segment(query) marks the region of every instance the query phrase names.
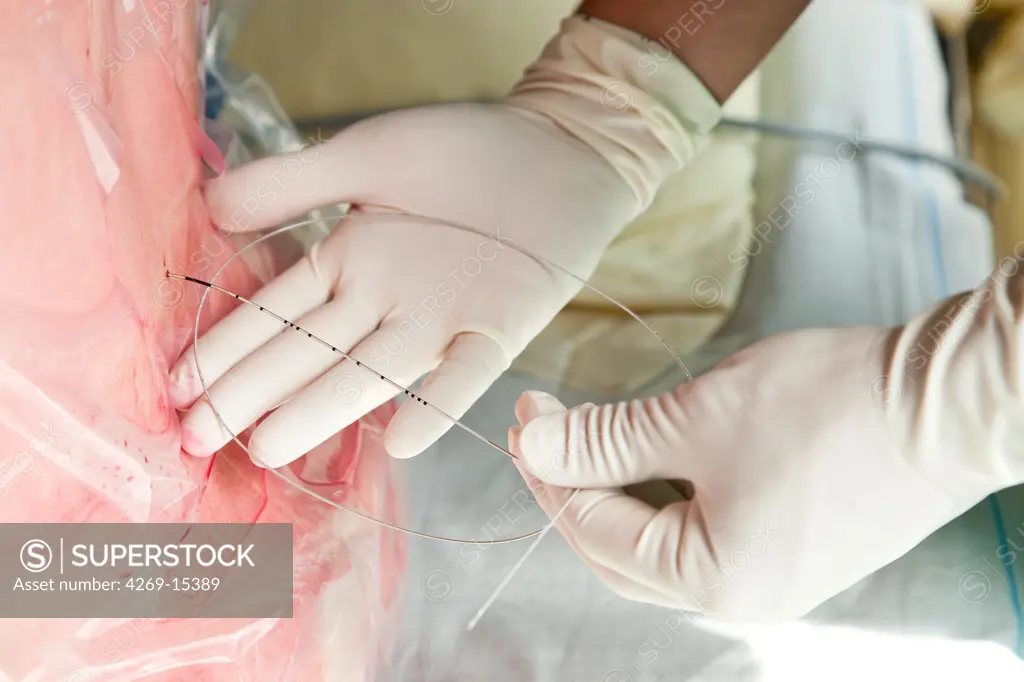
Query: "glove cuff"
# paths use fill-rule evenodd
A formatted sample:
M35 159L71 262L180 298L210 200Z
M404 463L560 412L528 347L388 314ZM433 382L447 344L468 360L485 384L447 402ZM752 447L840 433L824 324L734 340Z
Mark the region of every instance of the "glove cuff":
M1024 482L1024 260L1006 257L987 280L971 291L954 296L915 317L893 335L887 351L887 381L889 388L882 401L901 429L914 463L942 488L962 493L989 493Z
M577 15L563 21L560 32L547 45L538 60L531 65L503 102L546 116L599 153L618 172L637 198L639 214L652 203L655 195L664 178L683 167L695 155L705 134L721 120L721 106L700 81L677 57L655 53L653 42L631 31L600 20Z

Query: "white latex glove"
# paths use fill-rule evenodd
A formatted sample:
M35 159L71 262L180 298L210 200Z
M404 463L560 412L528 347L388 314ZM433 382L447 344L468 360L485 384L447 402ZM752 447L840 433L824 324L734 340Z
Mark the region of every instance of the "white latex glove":
M547 394L524 394L515 408L521 425L509 431L510 447L522 460L520 469L549 516L561 508L573 488L583 488L557 524L573 548L610 588L628 598L728 619L773 620L798 617L897 558L989 494L1024 481L1024 405L1022 401L1024 277L1015 275L1009 283L1000 275L972 293L953 298L894 330L865 327L803 331L771 337L730 357L709 373L656 398L567 410ZM622 489L639 482L689 480L695 493L658 509Z
M586 279L611 240L650 204L661 181L691 158L702 136L717 122L721 108L681 61L667 61L651 76L637 72L648 47L638 36L615 26L571 18L505 101L499 104L434 106L394 112L356 124L318 148L248 164L207 184L206 196L214 221L229 232L265 229L318 206L351 203L354 211L305 258L257 293L253 300L328 342L405 387L430 372L418 394L452 416L459 418L580 288L579 282L543 267L501 242L443 225L447 221L471 226L533 251ZM394 387L250 306L241 306L198 340L198 358L215 406L235 434L277 407L252 433L248 449L273 468L291 462L397 393ZM394 417L384 438L387 451L400 458L418 454L451 427L448 419L411 400ZM229 440L204 397L183 419L183 449L194 455L210 455ZM202 394L190 347L172 370L172 398L178 408L190 405Z

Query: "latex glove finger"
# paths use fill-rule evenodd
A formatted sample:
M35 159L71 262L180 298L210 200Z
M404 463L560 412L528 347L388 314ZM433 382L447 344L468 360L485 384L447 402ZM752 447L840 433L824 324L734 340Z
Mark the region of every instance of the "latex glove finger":
M675 395L665 394L657 397L599 406L584 405L561 412L543 414L522 427L519 439L525 465L537 476L546 482L565 488L588 488L619 487L647 481L680 478L679 454L682 426L686 419ZM535 401L551 399L541 392L525 392L517 403L517 411ZM694 473L701 466L694 462Z
M217 417L218 413L232 434L241 433L268 411L278 406L343 360L343 356L310 338L307 334L312 334L346 352L372 332L379 322L377 311L361 297L343 295L297 320L295 324L308 332L303 333L288 328L241 361L208 388L209 398L201 398L183 418L183 450L195 456L210 456L232 439Z
M368 121L351 127L330 139L297 151L256 160L233 169L205 183L203 191L212 221L226 232L246 232L263 230L319 207L349 203L374 203L375 196L366 195L367 188L392 186L381 173L380 146L374 138L367 139L362 130L373 123Z
M679 393L616 406L585 405L569 410L555 410L558 401L543 392L525 392L515 408L523 427L509 434L523 465L543 480L557 513L574 488L598 487L593 482L620 481L623 486L653 479L676 477L666 463L650 464L652 446L667 447L666 443L653 439L652 434L664 433L664 415L673 408L662 404L677 401ZM697 584L714 565L699 501L674 503L658 509L625 493L619 486L606 483L603 490L582 490L562 515L557 526L590 559L653 590L676 597L671 605L698 610L685 585L689 582ZM608 408L623 410L631 406L633 419L652 423L639 428L615 418L616 413ZM526 436L531 431L556 434L551 440L527 441ZM572 433L584 434L579 447L572 444ZM588 484L560 484L565 480L586 480ZM597 451L597 447L623 449L613 453Z
M636 585L619 593L625 596L673 608L701 611L695 597L705 576L714 574L707 569L711 563L705 544L705 538L693 522L699 515L699 507L690 503L678 503L659 510L627 494L620 488L582 489L557 521L558 529L579 555ZM538 501L551 518L566 503L573 490L544 483L539 491Z
M472 405L509 366L510 358L494 340L481 334L467 333L458 335L452 343L440 365L430 373L416 394L429 404L435 406L454 419L461 419ZM397 412L387 428L384 441L386 450L395 458L408 458L419 454L445 434L454 424L435 409L410 399Z
M258 464L276 468L292 462L398 394L400 390L355 362L377 370L371 359L388 340L396 338L401 331L396 324L386 325L367 337L349 353L351 359L345 359L268 416L252 433L248 447ZM421 353L404 352L392 357L384 373L388 378L402 386L409 386L437 363Z
M632 579L581 547L566 520L566 515L579 514L579 505L593 505L611 497L621 497L625 495L623 488L609 488L598 491L580 491L558 519L556 526L569 546L594 571L604 584L617 594L630 599L663 606L676 607L680 601L671 594L666 592L655 582L650 584ZM538 502L550 518L554 518L574 493L572 489L548 484L532 474L516 460L515 465ZM527 391L527 400L521 400L516 405L516 417L523 426L538 418L564 413L565 409L559 401L550 395L539 391ZM518 457L521 452L519 444L520 427L513 427L509 432L509 450ZM564 458L556 456L549 461L555 466ZM642 501L634 500L640 508L648 507Z
M676 601L672 596L661 591L656 587L647 587L596 561L581 550L571 535L562 533L564 539L578 557L607 587L620 596L635 601L672 608L676 606ZM550 518L554 517L573 490L555 488L542 482L517 462L514 463L540 506ZM552 492L556 495L558 499L552 499ZM515 449L510 441L510 451Z
M174 407L181 409L193 403L203 393L196 367L197 354L206 386L210 387L245 357L287 328L282 322L252 306L242 303L201 336L195 346L189 346L171 369L169 391ZM325 279L319 278L310 259L305 257L248 299L284 318L293 321L320 307L328 300L330 292ZM222 292L210 291L209 296L226 296Z
M562 533L564 539L577 556L601 579L603 583L619 595L632 600L661 605L669 604L669 597L658 590L645 587L596 561L582 552L571 535ZM572 490L554 487L533 476L520 462L514 460L514 464L537 501L549 518L554 518L573 492ZM526 424L542 415L555 414L565 411L564 404L544 392L527 392L533 400L517 402L515 410L517 418L521 425ZM510 452L518 456L520 427L513 427L510 431L508 440ZM587 493L581 491L576 499Z
M679 600L663 590L660 583L632 579L602 560L601 555L591 554L581 547L567 520L574 514L578 514L579 505L594 505L612 497L626 497L634 502L638 508L654 512L653 508L639 500L627 497L621 488L604 490L580 490L570 506L560 516L556 526L577 555L596 573L609 588L626 598L669 607L679 606ZM550 518L554 518L573 494L573 490L547 484L532 475L520 462L516 460L515 464L540 505ZM524 394L526 400L518 401L515 409L517 418L522 425L527 425L536 419L565 413L565 408L557 399L543 392L531 391ZM522 432L520 427L510 429L509 438L510 451L519 456L521 452L519 438ZM556 466L561 457L555 456L550 459Z

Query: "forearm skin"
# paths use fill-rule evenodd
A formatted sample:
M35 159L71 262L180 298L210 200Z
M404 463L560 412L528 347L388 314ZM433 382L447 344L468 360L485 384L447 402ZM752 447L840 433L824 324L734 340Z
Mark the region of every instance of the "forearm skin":
M724 103L764 59L810 3L810 0L584 0L579 9L579 13L623 27L657 42L687 65L704 84L719 103Z

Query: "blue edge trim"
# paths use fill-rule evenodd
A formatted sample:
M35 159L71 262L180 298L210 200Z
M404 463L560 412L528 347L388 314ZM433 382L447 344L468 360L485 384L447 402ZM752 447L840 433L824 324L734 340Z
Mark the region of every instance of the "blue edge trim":
M218 116L223 105L224 97L223 91L219 83L211 73L207 72L205 78L205 86L206 90L204 115L206 119L215 120Z
M940 300L950 295L947 277L945 270L941 230L941 221L938 200L934 190L926 181L918 185L924 188L925 207L932 250L932 262ZM906 121L911 144L919 142L917 123L916 95L909 51L911 40L908 12L922 10L902 4L903 30L905 39L901 41L902 47ZM1003 566L1017 626L1015 653L1024 660L1024 613L1012 566L1013 560L1008 558L1008 553L1003 552ZM995 533L1000 547L1005 547L1008 543L1003 513L997 494L992 494L987 498L992 516ZM918 162L908 162L913 164L915 180L921 180L922 163Z

